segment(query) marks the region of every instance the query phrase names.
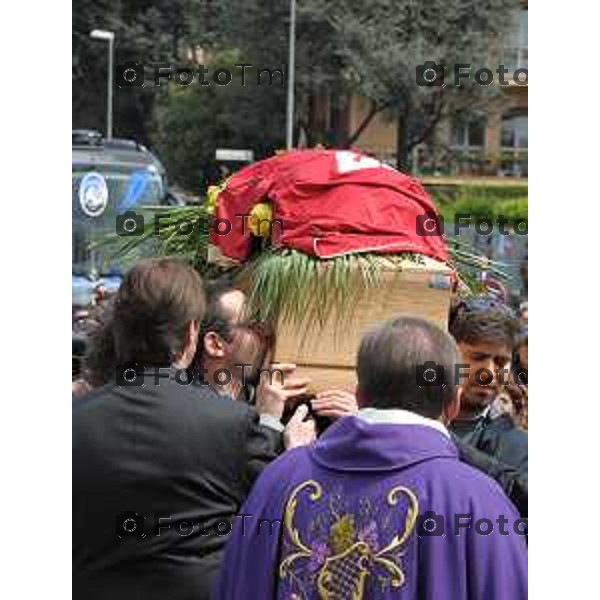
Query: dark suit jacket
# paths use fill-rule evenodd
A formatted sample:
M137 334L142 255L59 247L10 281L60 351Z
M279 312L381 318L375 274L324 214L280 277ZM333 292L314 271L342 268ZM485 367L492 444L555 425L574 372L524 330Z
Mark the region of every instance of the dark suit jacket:
M462 422L456 421L452 423L452 430L459 437L479 450L494 457L498 460L514 467L527 476L528 469L528 436L527 432L517 427L510 416L503 414L493 419L487 416L468 422Z
M459 449L462 460L479 468L498 481L516 505L522 516L527 516L528 490L528 434L516 426L511 418L507 415L502 415L492 420L486 416L470 422L453 422L452 427L453 432L460 440Z
M207 598L231 525L256 476L281 450L281 434L260 425L256 411L246 404L221 397L208 387L184 386L162 377L159 385L151 383L143 387L119 387L115 384L108 384L75 401L73 407L73 588L75 599L189 599L200 600Z
M485 453L453 434L452 435L453 440L459 452L460 460L484 472L489 476L497 481L508 496L513 502L520 513L521 517L528 517L528 480L527 473L520 470L516 467L500 461L493 456Z

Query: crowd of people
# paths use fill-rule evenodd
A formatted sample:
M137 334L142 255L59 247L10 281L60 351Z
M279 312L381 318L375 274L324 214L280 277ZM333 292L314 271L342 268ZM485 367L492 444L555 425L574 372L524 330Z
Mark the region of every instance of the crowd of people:
M330 389L312 395L310 381L296 372L295 364L272 364L277 333L271 325L250 319L245 294L230 279L203 282L198 273L175 258L142 259L126 275L115 297L105 302L90 339L82 373L73 384L73 589L75 598L272 599L345 598L514 599L527 598L526 531L528 482L527 403L527 304L516 311L490 296L456 299L450 310L448 332L420 318L402 317L374 325L357 348L357 389ZM416 373L431 360L446 372L444 385L423 385Z

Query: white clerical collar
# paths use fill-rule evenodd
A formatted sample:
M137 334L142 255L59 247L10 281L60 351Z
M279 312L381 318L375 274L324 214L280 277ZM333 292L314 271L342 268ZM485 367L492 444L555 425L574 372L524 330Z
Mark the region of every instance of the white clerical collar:
M359 410L356 416L360 419L372 424L422 425L436 429L448 437L451 437L445 425L439 421L419 415L413 412L400 409L379 409L370 407Z

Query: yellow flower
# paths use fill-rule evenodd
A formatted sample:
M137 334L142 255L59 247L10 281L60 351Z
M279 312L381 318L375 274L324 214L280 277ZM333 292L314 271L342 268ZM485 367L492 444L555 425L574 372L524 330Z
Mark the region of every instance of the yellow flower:
M206 201L207 211L209 214L213 214L216 212L216 208L219 194L222 190L224 186L214 185L208 187Z
M206 201L206 209L209 214L215 214L219 196L220 192L224 190L230 178L229 176L228 178L224 179L220 184L209 186L207 190Z
M269 237L271 230L271 226L273 214L271 203L263 202L255 205L250 213L249 228L253 235L259 237Z

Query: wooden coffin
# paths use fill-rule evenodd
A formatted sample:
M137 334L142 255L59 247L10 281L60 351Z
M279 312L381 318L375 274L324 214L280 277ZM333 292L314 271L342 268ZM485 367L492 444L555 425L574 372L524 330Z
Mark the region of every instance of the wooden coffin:
M444 264L425 258L423 264L407 261L398 269L384 273L378 286L365 291L349 316L332 315L322 326L317 323L303 323L297 326L280 322L278 328L275 361L285 363L295 363L298 367L298 375L308 377L312 380L311 393L335 387L354 389L356 384L355 367L356 355L362 335L377 323L402 315L418 316L434 322L446 330L452 289L452 270Z

